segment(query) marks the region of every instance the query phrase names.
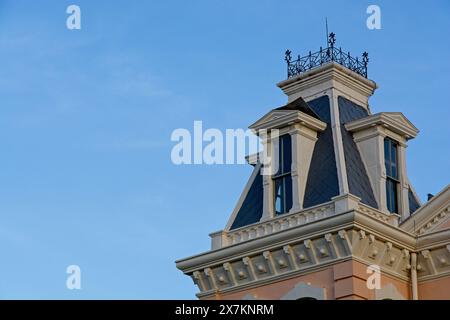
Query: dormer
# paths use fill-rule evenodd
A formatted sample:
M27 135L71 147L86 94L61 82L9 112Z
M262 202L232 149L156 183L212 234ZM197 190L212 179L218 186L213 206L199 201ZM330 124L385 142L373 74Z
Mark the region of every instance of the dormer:
M408 140L415 138L418 133L418 129L400 112L384 112L371 115L345 124L346 129L352 133L361 155L364 161L377 202L379 206L380 210L400 215L403 221L416 209L416 205L410 203L415 197L413 190L408 179L406 168L406 149Z
M263 207L260 222L282 214L302 210L307 177L314 148L317 138L317 134L325 130L326 125L301 97L285 105L271 111L249 127L258 136L262 131L266 134L263 140L264 147L268 150L269 155L275 162L275 170L269 174L263 174ZM273 130L277 130L277 135L270 134Z

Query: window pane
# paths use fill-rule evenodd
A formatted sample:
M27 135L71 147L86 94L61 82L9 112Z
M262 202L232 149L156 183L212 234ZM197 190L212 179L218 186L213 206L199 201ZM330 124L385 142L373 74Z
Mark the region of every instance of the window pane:
M292 179L290 175L284 178L285 182L285 189L284 187L285 195L285 212L288 212L292 207Z
M392 202L393 212L397 213L398 211L398 205L397 198L398 200L397 193L397 182L393 181L392 182L392 193L393 191Z
M397 181L392 179L398 179L397 152L398 147L396 142L387 138L384 141L385 162L387 179L386 182L386 199L387 207L390 212L396 213L398 212L397 189Z
M395 143L391 142L391 175L393 178L397 178L397 146Z
M384 141L385 164L386 170L386 175L395 179L398 179L398 172L397 167L398 169L397 160L397 143L387 138Z
M279 137L278 150L279 162L279 166L278 170L274 180L275 192L274 204L275 208L275 214L282 214L287 212L291 209L292 205L292 179L290 175L292 162L292 143L291 136L287 134ZM283 175L282 177L276 177L276 176Z
M397 211L397 182L394 181L390 179L386 179L386 195L387 207L390 212L396 213Z
M386 175L390 176L391 172L390 169L390 149L389 144L390 146L390 142L388 139L384 139L384 153L385 161Z
M283 171L281 172L286 173L291 172L292 154L291 136L288 134L282 136L283 148Z
M390 212L393 212L393 203L392 198L393 194L392 185L392 181L388 179L387 182L386 186L387 194L387 207Z
M281 137L277 137L279 138L272 141L273 145L274 158L273 160L274 162L277 166L277 170L275 174L275 176L280 175L282 172L282 164L281 166L282 158L282 146ZM277 157L279 158L275 158L275 155L279 156Z
M285 176L281 178L274 180L275 184L275 214L278 215L286 213L292 208L292 179L290 175L289 176Z
M397 168L395 163L393 163L395 162L391 163L391 172L390 176L393 178L398 179L397 174Z
M386 183L386 202L388 211L392 212L391 207L391 193L389 180L387 180Z
M283 173L288 173L291 171L292 155L291 136L288 134L284 135L282 135L278 140L278 160L279 165L278 170L276 175L285 174Z
M282 179L276 179L275 182L275 214L279 214L283 212L283 205L282 192L283 186Z

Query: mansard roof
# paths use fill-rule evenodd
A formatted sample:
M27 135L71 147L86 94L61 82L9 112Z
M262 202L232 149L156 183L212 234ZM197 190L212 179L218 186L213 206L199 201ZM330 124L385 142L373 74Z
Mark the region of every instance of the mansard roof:
M272 110L268 115L274 112L298 110L310 110L310 114L314 114L317 119L326 124L326 128L318 134L312 157L307 179L303 204L305 209L328 202L334 197L339 195L339 187L334 144L332 133L329 96L325 95L307 102L300 98L280 108ZM366 109L340 96L338 102L342 140L344 152L349 189L349 193L361 198L361 202L374 208L379 209L362 159L351 132L347 131L345 124L370 117ZM263 188L263 182L259 173L259 167L256 167L229 222L228 226L231 230L259 222L262 216ZM270 119L265 116L256 123L266 122ZM418 202L413 195L411 201Z

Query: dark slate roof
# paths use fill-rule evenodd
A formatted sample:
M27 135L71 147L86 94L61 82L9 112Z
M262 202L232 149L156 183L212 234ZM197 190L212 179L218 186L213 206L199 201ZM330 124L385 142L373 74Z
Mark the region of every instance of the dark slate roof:
M298 110L307 114L328 124L326 130L318 134L318 139L314 149L305 192L304 207L309 207L330 201L331 198L339 194L338 180L337 175L331 127L330 124L331 120L330 115L329 100L328 96L323 96L307 103L301 98L274 110ZM234 220L230 229L234 229L258 222L259 222L262 216L263 202L263 184L261 174L257 174L251 184L251 186Z
M329 97L325 95L307 103L300 98L276 110L298 110L306 113L326 123L326 129L318 134L311 161L306 184L304 200L304 208L315 206L329 201L339 194L339 188L331 125L330 106ZM360 197L362 202L373 207L378 208L370 183L369 179L360 155L351 133L346 130L344 124L351 121L367 116L368 112L362 107L340 96L338 102L348 181L350 193ZM231 229L234 229L258 222L262 216L263 196L263 186L261 174L257 174L252 182L248 193L232 224Z
M338 98L339 114L341 126L341 131L343 143L349 191L352 194L361 198L361 202L377 209L378 205L374 196L370 181L360 154L356 144L351 133L346 130L344 124L368 116L368 111L364 108L340 96Z
M317 119L321 119L319 117L304 100L301 96L299 98L281 107L274 109L275 110L295 110L300 111L313 117Z
M308 174L304 198L304 207L306 208L330 201L332 197L339 195L339 189L335 157L332 134L329 97L325 95L314 100L307 102L311 109L318 115L319 119L327 124L326 129L318 134L318 139L315 145Z
M411 214L415 212L420 206L419 202L418 201L414 195L414 194L410 188L408 191L409 209Z
M247 194L236 216L230 229L234 229L248 225L254 223L259 222L262 216L263 204L263 185L262 176L259 172L255 177Z

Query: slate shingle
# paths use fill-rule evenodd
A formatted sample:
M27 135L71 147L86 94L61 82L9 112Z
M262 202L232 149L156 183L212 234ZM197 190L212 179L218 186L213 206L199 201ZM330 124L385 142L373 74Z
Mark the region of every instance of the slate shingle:
M311 109L318 115L320 120L328 124L326 129L318 134L318 139L315 145L312 157L306 185L304 200L304 207L306 208L330 201L332 197L339 195L339 188L333 141L331 125L330 106L329 97L325 95L314 100L307 102Z
M368 111L362 107L345 98L339 96L338 99L339 115L340 119L345 161L346 164L347 178L349 186L349 192L354 195L361 198L361 202L375 208L379 208L374 196L370 181L360 154L356 144L351 133L346 130L344 124L368 116Z

